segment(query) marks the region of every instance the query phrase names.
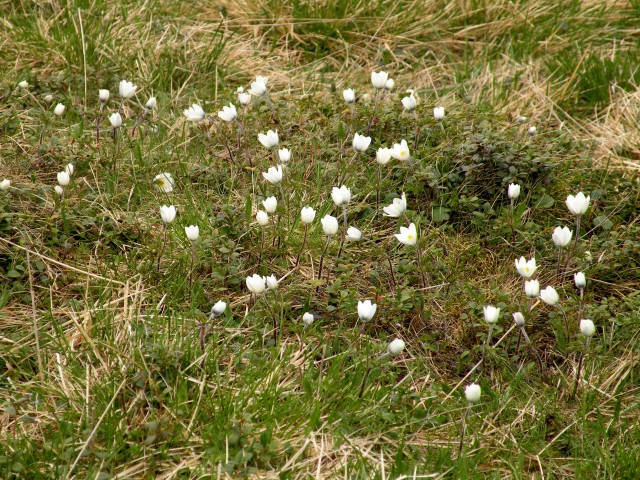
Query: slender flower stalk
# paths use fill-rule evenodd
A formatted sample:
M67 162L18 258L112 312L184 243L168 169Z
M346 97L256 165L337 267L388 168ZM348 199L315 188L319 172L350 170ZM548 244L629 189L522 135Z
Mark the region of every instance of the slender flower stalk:
M474 403L475 403L480 399L481 393L481 387L475 383L468 385L465 389L465 397L468 403L467 407L464 414L462 421L461 430L461 435L459 447L459 455L461 454L463 447L464 443L464 439L466 427L466 421L469 413Z
M581 375L583 365L583 361L585 353L588 352L589 347L591 338L595 332L595 327L594 322L588 319L583 319L585 320L580 320L580 328L581 332L585 338L585 350L580 352L578 367L574 387L571 397L573 399L577 391Z

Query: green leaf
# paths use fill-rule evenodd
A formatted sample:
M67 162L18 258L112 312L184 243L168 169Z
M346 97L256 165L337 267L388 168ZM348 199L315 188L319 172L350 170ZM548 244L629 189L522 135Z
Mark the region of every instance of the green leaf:
M606 231L610 230L613 226L613 222L606 216L605 215L601 215L594 218L593 221L594 226L599 227Z
M444 207L434 207L432 210L432 218L434 222L442 222L447 221L450 217L449 213L451 209Z

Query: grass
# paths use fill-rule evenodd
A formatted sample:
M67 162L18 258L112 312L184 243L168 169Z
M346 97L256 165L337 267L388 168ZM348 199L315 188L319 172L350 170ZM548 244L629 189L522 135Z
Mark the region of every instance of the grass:
M0 176L12 179L11 189L0 192L0 433L0 478L638 478L637 379L639 287L638 240L636 41L631 30L639 6L632 2L462 2L222 2L217 5L166 1L108 3L97 0L59 3L1 2ZM260 99L254 99L243 118L251 161L228 124L206 129L185 122L181 111L197 101L211 114L235 99L238 85L247 88L258 73L267 75L276 114ZM564 312L538 302L526 319L532 345L518 345L510 314L529 308L512 261L522 255L538 259L540 286L555 285ZM318 220L327 213L342 219L329 194L338 177L346 173L352 193L347 220L372 241L347 242L338 261L340 234L330 242L322 280L317 279L318 261L326 243ZM560 279L556 275L557 251L550 240L555 225L576 226L563 200L579 190L592 195L579 243ZM381 209L405 191L411 220L417 224L428 286L423 288L414 247L399 245L393 236L406 221L382 217ZM261 173L274 162L256 135L275 128L293 156L283 178L284 206L278 188L263 181ZM597 324L576 398L570 398L580 353L585 347L577 328L579 296L571 281L575 271L586 272L585 314ZM117 84L124 77L139 86L137 100L124 103L125 130L116 144L105 116L118 109ZM391 162L382 168L380 206L375 148L408 139L414 163ZM372 91L368 77L372 69L388 69L397 85L376 107L361 96ZM253 303L244 279L255 272L282 279L278 288ZM468 415L465 448L458 454L465 385L480 383L483 396ZM372 147L349 166L352 133L363 132L372 118ZM255 213L272 194L280 203L267 228L264 252ZM402 112L400 101L406 88L417 88L420 132L414 147L415 117ZM486 304L503 309L488 351L482 311ZM228 301L226 313L210 323L203 352L198 333L214 302ZM71 161L76 170L62 200L53 191L57 172ZM101 141L94 139L98 88L110 88L112 97L102 113ZM164 203L178 207L165 250L159 210ZM366 298L378 304L377 316L361 330L356 303ZM298 211L306 204L318 210L305 247ZM174 192L163 193L152 186L153 177L167 171L176 179ZM159 105L131 134L142 105L153 94ZM408 346L400 357L383 356L389 341L400 336ZM184 226L200 225L194 266ZM511 181L523 186L512 217L506 191ZM341 98L343 88L354 87L359 97L353 115ZM443 131L430 115L434 105L447 107ZM64 116L54 118L44 95L67 106ZM321 316L308 328L300 320L307 310ZM539 127L533 138L526 134L529 124ZM15 87L24 78L29 91Z

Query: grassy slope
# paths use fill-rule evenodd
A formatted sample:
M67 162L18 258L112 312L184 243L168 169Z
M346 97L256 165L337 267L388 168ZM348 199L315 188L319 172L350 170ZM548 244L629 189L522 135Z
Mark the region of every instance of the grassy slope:
M388 478L425 474L454 478L637 478L637 401L638 271L637 180L632 176L637 146L634 112L637 51L631 26L638 7L624 2L575 2L558 8L555 2L455 2L325 2L247 2L200 8L161 2L106 5L96 1L65 5L2 2L1 172L17 187L2 197L0 260L4 277L0 330L2 378L0 477L193 478L227 476ZM251 214L265 196L280 194L260 179L268 160L254 135L276 125L264 103L251 106L246 120L256 171L230 161L220 135L211 143L194 127L183 128L180 111L197 98L210 113L234 98L234 90L260 73L269 75L283 143L295 152L284 183L292 212L305 204L340 217L328 193L348 157L349 112L340 99L343 85L366 91L368 72L376 66L392 71L398 89L382 103L372 133L374 146L413 137L414 119L401 113L399 99L406 87L419 88L421 133L415 168L386 167L380 189L385 205L404 188L412 217L421 227L426 269L433 287L422 291L413 250L392 243L396 222L375 215L376 167L358 158L349 183L354 193L348 218L376 243L348 244L340 262L335 262L337 240L330 249L328 279L316 292L314 274L325 239L315 224L298 270L292 269L303 238L297 219L278 250L273 223L268 229L262 272L287 277L268 305L260 301L249 313L243 277L256 271L260 234ZM561 294L571 333L568 337L560 312L537 305L528 328L541 362L510 333L469 378L482 384L484 398L469 417L466 453L456 455L464 403L460 383L482 356L484 304L497 304L506 312L493 336L496 342L510 327L510 313L525 306L512 264L514 256L536 254L542 284L555 284L555 252L548 239L554 226L571 222L562 198L580 189L595 199L577 255L569 264ZM105 127L100 149L93 140L96 89L115 86L124 77L141 86L140 98L158 96L157 133L123 139L116 150ZM576 400L569 397L582 342L574 335L578 299L569 274L584 269L590 279L585 313L600 326L585 366L586 382ZM227 315L213 326L204 355L200 350L197 324L220 297L231 302ZM169 201L180 209L158 274L155 269L163 238L157 207ZM49 93L68 106L64 117L51 123L39 148L43 95ZM515 179L524 184L513 243L504 186ZM63 205L53 203L55 175L70 160L77 170ZM378 301L377 319L359 335L355 304L366 297ZM182 229L193 222L201 225L193 287L189 287L191 252ZM165 170L176 177L177 189L168 197L150 187L151 178ZM407 340L407 353L398 359L379 359L387 341L398 334ZM512 120L518 115L530 117L541 134L530 140ZM436 102L448 107L444 133L428 117ZM354 123L362 131L372 114L372 106L359 101ZM310 308L325 317L306 330L298 320ZM12 87L24 77L32 84L32 97ZM272 317L280 324L277 348L271 340ZM394 260L396 288L385 259L388 252ZM138 109L127 104L128 127Z

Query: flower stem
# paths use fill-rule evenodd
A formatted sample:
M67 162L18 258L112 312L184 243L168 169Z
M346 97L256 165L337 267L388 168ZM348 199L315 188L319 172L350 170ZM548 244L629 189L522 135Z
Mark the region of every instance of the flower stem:
M573 391L570 398L572 399L575 397L578 387L581 375L582 367L583 369L584 352L580 352L579 362L578 367L576 378ZM590 337L586 337L586 343L585 350L588 350L590 341Z
M421 248L419 247L419 243L420 242L416 241L415 248L416 249L418 268L421 276L423 287L423 288L427 288L427 283L422 262L422 257Z
M376 93L374 103L372 114L372 116L369 122L367 127L366 136L369 136L370 131L374 120L377 107L379 99L380 89L376 89Z
M190 270L189 279L189 289L191 295L191 291L193 283L193 270L195 259L195 243L191 242L192 249L191 250L191 258L189 272Z
M318 280L321 280L324 259L329 246L331 240L331 236L329 236L328 235L326 244L320 259L318 274Z
M560 282L561 272L561 263L562 251L562 247L558 247L558 252L557 269L556 273L557 281Z
M579 237L580 235L581 215L578 215L576 218L576 233L574 241L574 249L577 249Z
M343 205L343 215L344 221L343 234L340 245L339 251L337 257L338 261L341 257L342 250L345 242L347 230L347 214L346 205Z
M414 150L417 150L418 146L419 137L420 127L418 119L418 115L416 110L414 110L414 116L416 124L415 131Z
M466 425L466 421L469 413L471 409L471 404L468 404L463 417L462 420L461 432L461 436L459 446L459 457L462 452L464 441Z
M257 270L259 271L261 267L262 258L264 249L265 239L265 229L263 225L261 228L261 243L259 256Z
M304 228L304 233L303 242L299 252L297 256L296 261L295 267L298 267L301 254L306 244L307 238L308 229L305 223Z
M157 265L157 273L159 273L161 257L166 247L167 240L167 236L168 226L165 222L164 227L163 244L158 256Z

